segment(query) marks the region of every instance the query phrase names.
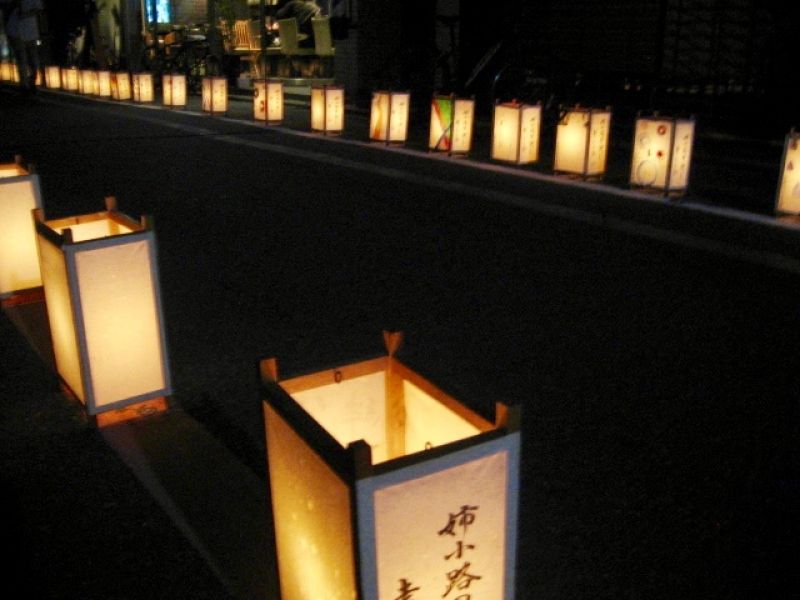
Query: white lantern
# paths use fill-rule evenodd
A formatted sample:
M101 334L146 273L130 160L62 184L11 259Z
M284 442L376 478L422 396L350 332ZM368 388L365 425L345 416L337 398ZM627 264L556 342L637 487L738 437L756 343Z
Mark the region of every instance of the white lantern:
M152 73L146 72L141 72L132 74L132 97L134 102L141 103L149 103L154 101L154 92L153 77Z
M79 91L82 95L96 95L97 81L96 71L88 69L80 70Z
M474 99L460 99L452 96L434 96L432 100L429 139L429 150L445 152L451 155L467 155L471 149L474 121Z
M781 172L776 201L776 213L787 215L800 215L800 135L793 128L787 135L785 141Z
M45 67L45 77L46 87L50 89L61 89L61 68L55 65L50 65Z
M410 94L406 92L377 91L373 93L371 106L370 121L370 140L381 141L387 144L402 144L406 142L409 122Z
M519 164L533 163L539 160L541 117L542 110L540 105L529 105L512 102L495 104L494 111L491 154L491 159Z
M155 234L147 219L137 221L117 211L113 197L106 201L107 211L47 221L41 211L37 211L36 228L43 285L57 372L75 396L84 403L89 415L98 415L148 401L148 408L164 406L165 398L171 391L160 296Z
M61 74L62 88L67 91L75 92L79 90L80 82L80 73L78 69L74 68L61 68Z
M223 114L227 112L228 104L228 99L227 78L219 76L203 77L202 84L202 110L211 114Z
M96 94L101 97L108 98L111 96L111 72L106 70L96 71Z
M565 111L558 124L555 153L554 170L558 172L578 175L585 178L594 177L602 177L606 169L611 113L610 109L598 109L575 107Z
M112 99L121 101L130 100L132 96L130 75L127 71L114 72L111 81L111 95Z
M41 195L38 176L30 168L23 165L21 157L16 157L16 162L0 164L0 298L6 299L18 293L42 286L39 266L34 225L32 217L32 210L42 208Z
M386 334L387 355L295 377L279 378L275 360L262 361L266 445L281 596L282 600L303 600L311 598L366 598L377 600L404 598L480 598L488 600L512 600L515 596L516 543L520 439L518 410L497 405L494 422L488 421L394 357L400 334Z
M186 76L182 74L169 73L171 74L164 74L162 80L163 104L170 107L185 107L187 103L187 83Z
M268 124L278 124L282 122L284 117L284 95L283 82L278 80L255 80L253 83L253 108L254 120L260 121L264 121Z
M14 79L13 73L15 65L10 61L0 61L0 81L12 82Z
M340 134L344 128L345 105L344 88L337 86L324 86L311 86L311 131L321 132L326 135L333 134Z
M679 119L655 115L646 117L641 116L636 119L630 177L630 184L634 186L662 191L666 194L683 194L688 187L695 123L693 119Z

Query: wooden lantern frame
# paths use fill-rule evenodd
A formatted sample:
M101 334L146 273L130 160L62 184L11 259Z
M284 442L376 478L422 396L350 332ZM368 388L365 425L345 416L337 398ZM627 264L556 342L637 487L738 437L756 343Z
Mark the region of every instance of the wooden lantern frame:
M495 102L493 116L491 158L497 161L507 162L519 165L538 162L540 158L540 146L542 111L541 103L529 104L513 102ZM508 156L504 154L503 142L501 134L498 130L501 126L504 113L513 113L509 115L512 120L510 126L514 138L512 155Z
M403 338L400 332L383 332L387 355L287 378L279 378L276 359L265 359L260 365L269 472L281 593L284 600L295 600L301 596L297 590L333 567L343 583L338 592L355 591L355 597L390 600L397 594L387 594L387 577L392 580L396 575L381 575L378 564L396 566L377 536L387 524L387 513L378 503L378 495L401 488L400 492L423 481L437 480L465 502L471 493L448 479L461 469L492 460L493 483L482 481L477 485L500 490L485 511L496 509L493 532L497 561L491 570L495 586L490 597L505 600L514 599L516 554L520 436L520 407L509 407L497 402L494 422L486 420L398 359L395 354ZM374 464L372 449L363 438L344 445L307 411L293 395L370 376L384 376L387 444L397 456ZM437 405L471 424L478 433L406 454L400 428L405 428L405 391L410 384ZM407 516L413 520L420 511L403 501ZM310 568L299 553L308 547L313 564ZM323 511L323 522L313 520L315 505ZM391 523L400 536L408 534L400 523ZM302 597L321 597L325 594L306 592ZM340 508L328 511L330 501Z
M432 152L442 152L450 156L468 156L472 149L474 134L475 104L474 98L459 98L454 93L448 96L440 95L434 95L431 100L431 111L428 149ZM448 114L441 114L440 106L448 106ZM462 125L466 131L462 131Z
M684 118L671 116L664 116L657 113L646 115L640 113L636 119L633 136L630 176L629 182L632 188L661 192L666 196L682 196L688 191L695 130L695 119L691 117ZM651 148L652 143L649 138L655 134L656 139L660 136L666 136L664 148ZM685 152L685 168L675 164L677 152ZM662 165L658 162L660 158L666 158ZM688 135L688 143L684 138Z
M222 76L207 76L202 79L202 88L201 97L202 111L211 115L226 114L228 110L229 99L228 96L228 82L226 77ZM219 107L216 99L217 95L216 90L218 86L224 87L224 99L223 106Z
M278 125L283 122L285 111L284 84L281 80L267 78L253 80L253 119L256 121L262 121L269 125Z
M554 172L558 174L567 174L580 177L584 179L602 179L606 172L610 139L612 111L609 106L603 109L593 108L587 108L577 105L568 109L564 109L557 125L554 165ZM576 128L580 126L584 126L583 140L577 140L578 145L583 145L582 154L576 157L571 156L570 140L564 138L573 133L566 128ZM570 121L576 117L582 119L583 123L574 123L570 126ZM599 158L593 160L594 153L601 154Z
M776 193L775 206L775 214L779 216L800 216L800 134L793 127L786 136L781 163L781 169Z
M345 105L345 88L340 85L311 85L310 112L311 131L328 135L339 135L344 131L346 110ZM335 110L331 112L329 104L333 103ZM340 97L341 103L335 101Z
M373 92L370 115L370 140L384 143L386 145L404 145L407 141L409 127L411 95L409 91L392 91L380 90ZM393 126L396 122L397 118L401 119L401 125L399 133ZM398 117L397 112L401 113Z

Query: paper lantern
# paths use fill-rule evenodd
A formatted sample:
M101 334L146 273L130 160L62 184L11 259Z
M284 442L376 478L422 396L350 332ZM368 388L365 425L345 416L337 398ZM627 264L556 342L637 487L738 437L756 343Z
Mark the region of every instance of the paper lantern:
M57 373L76 397L83 402L89 415L95 415L150 400L163 400L171 391L159 287L155 234L148 219L137 221L117 211L114 198L107 198L107 211L47 221L41 210L36 211L36 229L42 277Z
M800 134L793 129L786 135L781 171L776 200L776 213L787 215L800 215Z
M42 207L41 196L38 176L30 168L23 165L21 157L16 157L16 162L0 164L0 298L6 298L17 293L41 286L41 280L34 227L31 211Z
M211 114L223 114L227 112L228 104L228 99L227 78L218 76L203 77L202 84L202 110Z
M630 184L633 186L662 191L666 194L683 194L688 186L695 123L693 119L679 119L655 115L646 117L641 116L636 119L630 177Z
M61 71L62 88L67 91L75 92L79 90L80 73L77 68L62 68Z
M558 172L578 175L584 177L602 177L606 169L611 113L610 109L597 109L576 107L566 110L558 123L555 153L554 170Z
M149 103L154 101L154 94L153 77L152 73L146 72L141 72L132 74L132 98L134 102L141 103Z
M370 140L381 141L387 144L402 144L406 142L409 122L410 96L409 92L397 92L379 91L373 93L370 116Z
M533 163L539 160L541 117L541 105L529 105L512 102L495 104L494 111L491 155L491 159L519 164Z
M0 61L0 81L4 81L8 82L12 81L12 65L10 61Z
M284 95L283 82L275 80L255 80L253 83L253 102L254 120L263 121L269 124L278 124L282 122L284 117Z
M481 417L394 357L400 334L386 334L388 355L296 377L279 379L275 360L262 361L266 445L281 596L282 600L304 600L314 598L368 598L374 600L395 600L399 598L477 598L488 600L513 600L514 592L520 439L518 411L498 404L494 423Z
M45 79L46 87L50 89L61 89L61 68L55 65L50 65L45 67Z
M446 152L451 155L467 155L471 149L474 119L474 99L460 99L452 96L434 96L432 100L429 142L429 149L437 151Z
M341 86L311 86L311 131L321 132L327 135L340 134L344 128L345 105L344 90Z
M105 98L111 97L111 72L106 70L96 71L96 95Z
M172 73L163 75L162 81L163 101L163 105L171 107L185 107L187 103L187 84L186 75Z
M80 71L80 79L79 92L84 95L97 95L98 85L97 75L96 71L85 69Z
M130 100L132 96L130 73L123 71L112 73L111 84L111 95L112 99L121 101Z

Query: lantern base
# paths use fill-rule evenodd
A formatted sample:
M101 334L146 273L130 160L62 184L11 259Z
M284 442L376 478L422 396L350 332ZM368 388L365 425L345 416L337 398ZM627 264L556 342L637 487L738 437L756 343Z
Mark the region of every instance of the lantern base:
M630 189L635 191L653 195L677 200L685 196L687 189L673 190L669 190L662 188L646 186L632 185L631 184Z
M44 294L43 287L39 286L37 287L14 291L0 298L0 305L3 309L26 304L30 304L40 302L44 302Z
M796 225L800 225L800 214L778 212L776 215L777 220L781 222L794 224Z
M554 170L553 174L558 177L562 177L567 179L579 181L596 182L602 182L606 173L585 175L583 174L565 171Z
M168 411L168 402L166 397L158 397L121 408L101 413L95 416L95 422L98 427L104 427L118 423L149 416L159 413Z

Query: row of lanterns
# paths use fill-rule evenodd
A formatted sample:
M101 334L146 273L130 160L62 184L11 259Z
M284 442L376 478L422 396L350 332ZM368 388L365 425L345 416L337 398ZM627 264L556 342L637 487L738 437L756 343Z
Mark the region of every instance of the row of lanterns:
M485 418L401 361L397 356L402 340L401 332L384 332L385 355L299 375L279 376L276 358L260 361L262 403L275 542L282 600L330 597L390 600L415 593L506 600L514 598L519 491L520 417L518 408L497 403L492 420ZM43 292L58 376L100 426L166 409L172 391L164 332L155 235L150 218L134 219L120 212L114 199L107 197L104 211L49 220L45 218L37 174L20 160L0 166L0 294L4 306L38 288Z
M636 118L629 182L632 187L656 190L671 195L682 195L688 188L695 124L692 118L676 118L654 114ZM576 107L566 110L558 123L553 168L555 172L587 178L602 178L606 170L611 118L611 110ZM490 159L518 165L533 164L540 160L541 106L511 102L495 104L494 109ZM155 101L153 74L85 70L47 66L45 70L45 86L89 95L146 103ZM472 145L475 106L472 99L449 96L436 96L432 98L428 150L455 155L469 155ZM370 140L393 144L405 144L408 134L410 93L379 91L372 94L369 129ZM311 91L311 131L335 135L344 131L345 100L343 87L335 86L314 86ZM794 169L800 155L797 135L793 130L787 137L776 205L778 214L800 214L800 178ZM277 80L254 81L253 118L271 124L280 124L283 119L283 83ZM202 111L212 114L225 114L228 109L227 80L223 77L205 77L202 81ZM185 107L187 103L187 78L181 74L165 74L162 79L163 105L170 107ZM4 62L0 71L4 76L13 77L14 63Z

